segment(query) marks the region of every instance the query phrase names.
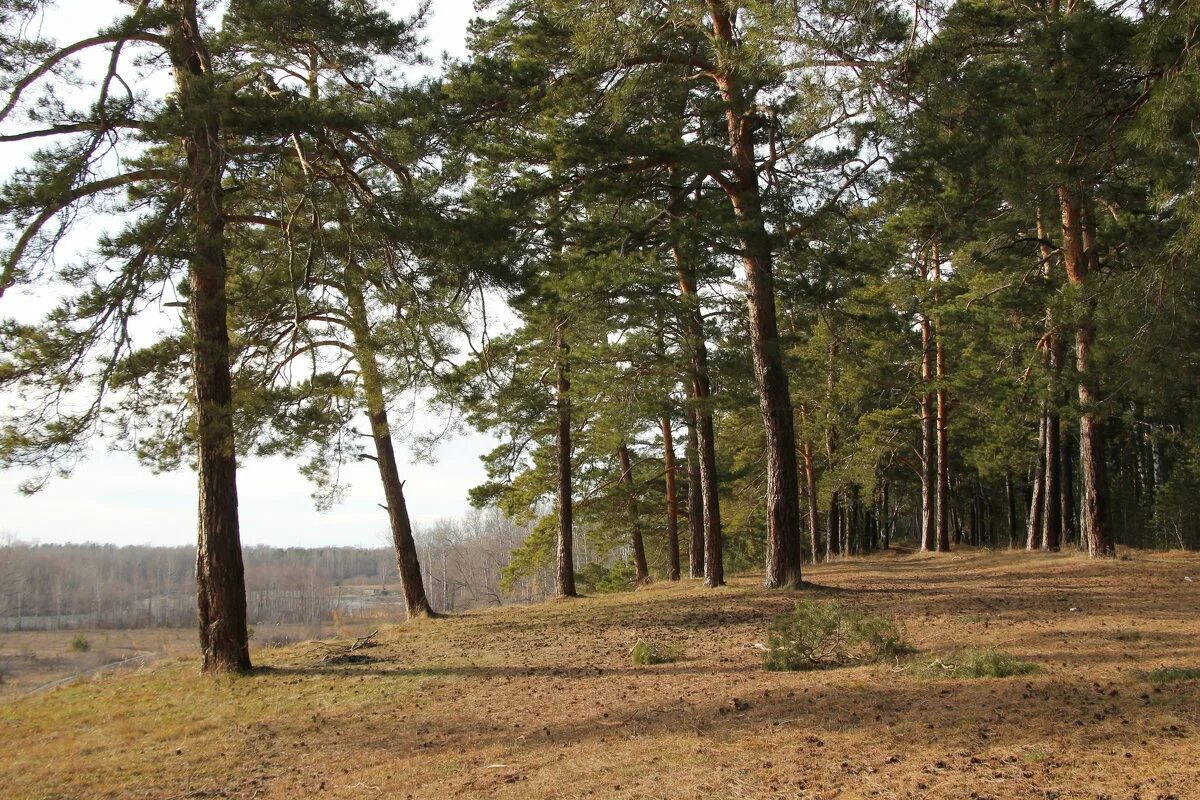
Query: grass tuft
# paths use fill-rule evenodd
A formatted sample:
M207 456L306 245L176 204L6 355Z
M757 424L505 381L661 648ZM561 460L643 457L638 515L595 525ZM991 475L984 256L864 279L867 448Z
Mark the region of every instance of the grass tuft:
M991 678L1001 678L1039 673L1043 671L1041 666L1031 662L1021 661L1013 655L994 650L968 650L953 658L948 659L937 657L911 663L908 667L909 672L920 677L933 678L964 678L968 679Z
M629 650L632 663L637 666L644 666L677 662L681 656L680 650L663 643L641 639Z
M1179 667L1164 667L1150 671L1143 672L1141 677L1150 682L1156 684L1163 684L1194 680L1200 679L1200 669Z

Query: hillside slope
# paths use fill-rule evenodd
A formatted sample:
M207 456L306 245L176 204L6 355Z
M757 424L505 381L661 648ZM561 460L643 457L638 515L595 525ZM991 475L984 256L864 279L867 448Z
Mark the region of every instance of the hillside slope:
M1195 798L1200 781L1200 682L1193 679L1154 685L1141 673L1164 666L1200 667L1200 556L1134 554L1132 560L1098 563L1079 556L967 553L945 556L892 554L808 569L811 587L797 594L762 590L753 576L738 577L726 589L706 590L695 582L529 607L512 607L386 628L360 664L322 665L320 648L310 644L256 653L261 670L250 676L212 679L199 676L194 659L161 664L0 705L0 796L8 798L373 798L775 798ZM1001 679L925 679L883 663L805 673L768 673L757 649L771 617L805 595L896 617L913 645L951 665L959 647L993 647L1042 665L1041 674ZM640 637L672 643L684 651L678 663L635 668L627 652Z

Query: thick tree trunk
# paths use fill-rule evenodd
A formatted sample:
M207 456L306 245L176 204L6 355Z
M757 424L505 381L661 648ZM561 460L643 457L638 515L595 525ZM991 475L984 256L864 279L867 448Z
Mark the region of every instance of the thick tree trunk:
M376 462L384 492L401 587L409 619L434 616L426 594L410 519L398 470L386 407L384 387L371 337L369 318L361 288L363 279L356 269L350 268L343 276L356 357L362 381L366 411L376 452Z
M1039 420L1038 453L1038 458L1031 485L1032 491L1030 510L1027 520L1026 543L1026 549L1031 550L1039 549L1041 542L1042 521L1044 510L1044 461L1046 449L1046 415L1043 413Z
M191 329L193 387L197 430L198 501L197 584L199 633L203 671L243 671L251 669L248 644L246 596L238 514L232 387L226 299L225 219L222 183L225 167L220 110L213 107L209 88L213 80L209 53L198 23L195 0L170 0L165 8L171 16L167 40L181 116L186 164L184 183L190 234L188 307Z
M687 429L688 433L687 452L688 480L689 565L691 578L704 578L705 529L704 512L704 502L700 464L697 442L698 435L696 413L694 409L689 408L687 412Z
M635 568L635 580L638 585L649 583L650 579L638 509L638 501L632 473L632 465L627 444L621 443L617 452L621 472L619 478L626 491L627 514L629 521Z
M681 574L678 529L678 501L676 456L674 449L671 421L669 414L663 416L661 422L664 450L665 492L667 525L667 546L668 580L679 581Z
M1085 298L1085 310L1076 326L1076 365L1079 378L1078 395L1080 406L1079 435L1080 442L1081 508L1081 534L1092 557L1110 557L1116 554L1110 530L1106 497L1107 491L1104 468L1104 440L1098 417L1098 381L1091 364L1094 335L1092 319L1093 300ZM1093 226L1081 219L1080 202L1066 186L1059 186L1058 191L1063 231L1063 258L1069 283L1081 290L1086 289L1088 274L1099 265Z
M801 524L794 424L788 379L778 332L773 281L772 249L762 212L753 134L756 115L750 92L740 82L737 52L739 41L730 10L723 0L708 0L708 10L719 57L713 77L726 108L731 175L721 182L732 204L737 223L737 234L747 280L751 346L766 436L768 534L765 582L766 587L801 586Z
M572 440L572 421L569 373L569 348L565 334L565 322L556 324L554 339L557 352L556 368L557 451L556 456L558 529L556 567L556 592L559 597L577 597L573 553Z

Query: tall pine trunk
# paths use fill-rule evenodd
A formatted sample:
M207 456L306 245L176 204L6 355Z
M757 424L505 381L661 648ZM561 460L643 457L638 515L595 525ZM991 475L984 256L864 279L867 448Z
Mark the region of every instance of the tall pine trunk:
M1078 382L1081 495L1081 535L1090 555L1108 557L1116 555L1108 517L1104 456L1104 441L1097 410L1099 400L1098 379L1092 367L1092 349L1095 337L1092 319L1095 303L1091 298L1083 297L1084 308L1076 325L1076 367ZM1094 228L1089 219L1086 224L1081 213L1081 199L1073 195L1066 186L1059 186L1058 191L1063 231L1063 258L1069 283L1083 293L1088 285L1087 277L1098 265Z
M556 398L557 428L556 455L558 528L556 562L556 592L559 597L577 597L573 552L572 444L572 421L569 373L569 346L566 339L564 322L559 322L555 328L554 340L556 349Z
M703 550L693 550L694 555L692 559L693 577L699 577L696 568L703 572L707 585L714 587L724 585L723 566L723 547L715 443L715 432L711 402L711 384L708 370L707 351L702 312L694 268L685 256L679 244L674 243L672 250L678 273L681 297L686 307L683 323L686 341L691 357L691 393L695 405L693 410L698 484L703 530ZM675 200L669 210L674 217L676 211Z
M387 412L382 378L371 339L370 325L363 293L361 289L363 278L355 268L349 268L343 276L356 357L362 381L366 409L376 453L376 462L384 492L401 587L409 619L433 616L433 611L427 598L410 519L398 470Z
M199 25L195 0L169 0L167 43L183 125L183 144L186 160L184 187L190 221L189 286L188 310L191 329L193 387L197 428L198 530L196 565L199 635L204 672L243 671L251 669L248 645L246 594L239 528L230 350L227 320L224 193L222 187L225 165L222 118L212 94L213 76L209 53Z
M948 422L949 407L945 381L947 376L946 357L940 318L935 327L936 418L937 455L936 548L940 553L950 551L949 518L950 508ZM934 303L940 307L941 299L940 285L941 281L940 251L936 243L932 249L932 276L934 283Z
M724 0L708 0L709 17L718 55L718 65L712 76L725 104L731 175L722 179L722 185L731 202L737 223L737 234L747 281L751 348L766 436L767 484L767 552L764 584L769 587L801 586L801 545L798 474L793 417L789 387L778 330L773 279L772 250L763 216L753 134L755 119L751 91L741 83L737 52L739 45L731 10Z
M919 322L922 343L921 388L919 403L921 426L921 511L919 537L921 551L934 551L937 547L937 530L935 517L937 472L936 465L936 420L933 402L933 395L929 390L933 377L933 353L931 325L928 317L921 315Z

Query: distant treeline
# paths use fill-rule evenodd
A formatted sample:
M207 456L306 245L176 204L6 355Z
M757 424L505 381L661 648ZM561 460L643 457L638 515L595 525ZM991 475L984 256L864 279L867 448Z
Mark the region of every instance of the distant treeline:
M195 548L90 544L33 544L16 540L0 545L0 630L83 628L180 627L196 624ZM371 613L404 617L394 551L391 547L367 548L350 547L290 548L254 546L244 552L250 624L302 623L311 624L328 621L335 612L344 618ZM507 596L500 590L500 571L508 564L511 551L525 538L527 531L498 512L473 512L459 519L445 519L417 532L418 550L425 568L426 591L437 610L458 610L506 602ZM528 582L519 588L515 599L526 600L541 597L541 587Z

